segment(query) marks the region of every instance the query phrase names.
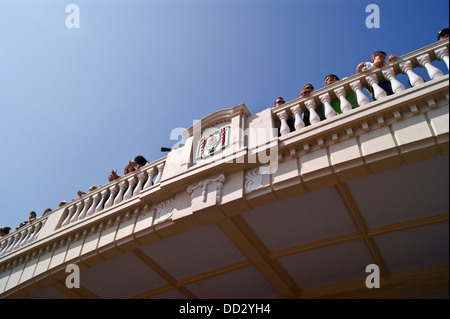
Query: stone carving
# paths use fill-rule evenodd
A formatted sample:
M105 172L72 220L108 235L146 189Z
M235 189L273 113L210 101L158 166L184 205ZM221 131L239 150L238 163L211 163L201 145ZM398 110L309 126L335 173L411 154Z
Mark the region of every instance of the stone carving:
M224 174L220 174L219 176L215 178L207 179L200 181L198 184L190 186L187 189L188 194L190 194L191 198L191 203L194 195L194 190L198 188L202 188L202 201L206 203L207 199L208 185L212 183L213 182L217 182L216 195L216 203L217 205L221 203L222 195L222 191L223 185L226 180L226 178Z
M174 207L175 200L173 198L166 201L157 204L156 209L156 215L155 215L158 222L163 221L168 219L172 216L172 212Z
M248 171L245 176L245 183L244 188L245 186L245 192L249 192L258 188L262 187L262 176L259 171L259 166Z

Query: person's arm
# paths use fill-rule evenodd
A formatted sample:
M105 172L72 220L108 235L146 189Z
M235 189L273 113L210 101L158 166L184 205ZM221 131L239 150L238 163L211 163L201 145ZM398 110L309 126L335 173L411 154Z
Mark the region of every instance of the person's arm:
M390 55L388 59L388 62L395 62L397 60L397 56L395 55Z
M357 73L361 73L363 68L366 67L366 63L364 62L360 62L362 63L359 63L356 69L356 73L359 74Z

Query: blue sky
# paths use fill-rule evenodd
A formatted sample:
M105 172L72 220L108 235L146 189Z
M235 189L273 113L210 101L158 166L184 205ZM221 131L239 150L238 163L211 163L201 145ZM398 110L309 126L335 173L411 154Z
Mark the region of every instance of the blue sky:
M189 128L194 122L216 111L244 103L252 114L272 106L276 97L282 96L288 101L297 98L304 84L310 82L317 88L324 86L324 76L333 73L341 77L354 75L357 63L370 60L372 52L380 50L400 56L435 42L438 31L449 25L449 5L447 0L338 1L236 0L0 0L0 167L4 168L0 185L0 225L7 225L15 229L33 209L40 217L46 208L56 209L59 201L77 199L77 189L87 191L90 185L106 185L109 171L114 167L122 176L124 166L137 155L143 155L151 162L166 155L159 148L173 146L180 138L171 139L171 132L178 128ZM380 28L366 28L366 6L374 3L380 8ZM80 8L80 28L66 28L66 7L74 3ZM443 62L432 63L442 68ZM428 80L426 73L416 70Z

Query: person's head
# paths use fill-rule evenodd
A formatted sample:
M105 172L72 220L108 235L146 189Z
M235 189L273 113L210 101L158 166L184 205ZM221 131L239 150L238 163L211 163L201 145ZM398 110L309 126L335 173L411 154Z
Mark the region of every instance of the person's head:
M386 58L387 54L383 51L377 51L373 53L372 58L372 62L374 63L378 61L382 61L384 62Z
M278 97L275 101L274 103L275 107L281 105L285 103L284 99L282 97Z
M325 76L325 85L327 86L332 84L338 81L339 81L339 79L336 75L332 74Z
M51 208L47 208L44 212L43 215L45 215L51 212L53 210Z
M143 156L139 155L135 157L134 162L141 166L143 166L147 164L148 162Z
M306 84L305 84L303 89L307 91L309 92L307 93L310 93L314 91L314 88L312 84L308 83Z
M97 186L93 185L91 185L89 189L89 191L93 191L93 190L97 189Z
M136 168L132 167L129 165L127 165L124 169L124 174L127 174L136 170Z
M445 28L439 32L438 35L438 41L449 38L449 28Z
M64 205L68 203L64 201L62 201L57 205L60 207L64 206Z
M11 230L11 227L7 226L2 226L0 229L0 237L2 237L8 235L10 230Z
M29 214L29 220L33 220L36 219L36 213L33 211L32 210Z

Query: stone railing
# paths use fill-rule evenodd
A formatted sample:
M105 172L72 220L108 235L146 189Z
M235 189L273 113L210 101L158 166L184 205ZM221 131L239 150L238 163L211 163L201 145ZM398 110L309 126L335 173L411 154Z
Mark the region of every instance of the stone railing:
M41 230L49 216L63 210L61 217L55 226L50 231L56 230L89 218L102 213L134 198L144 191L159 184L160 182L165 163L164 158L155 162L148 164L133 172L125 175L116 180L105 185L73 201L68 203L60 208L5 236L0 241L0 258L16 250L22 248L36 240Z
M437 60L444 61L449 69L449 41L446 39L435 43L400 57L395 62L386 64L384 68L380 69L372 69L352 76L338 82L315 91L306 96L298 98L275 108L274 107L272 112L275 117L275 122L279 122L280 135L285 135L291 132L288 122L289 118L294 118L294 123L295 131L299 131L306 127L301 114L309 110L309 120L312 126L322 121L315 109L323 106L326 119L336 117L335 109L331 106L331 101L335 99L339 99L342 113L346 113L352 110L352 106L346 98L347 94L354 92L359 107L363 106L370 103L370 99L363 93L363 88L372 89L375 100L381 100L387 97L386 92L378 85L382 81L390 81L394 95L407 89L396 77L400 73L406 74L412 87L421 86L424 82L423 78L414 72L415 67L421 67L425 68L431 80L444 76L443 72L431 63Z

